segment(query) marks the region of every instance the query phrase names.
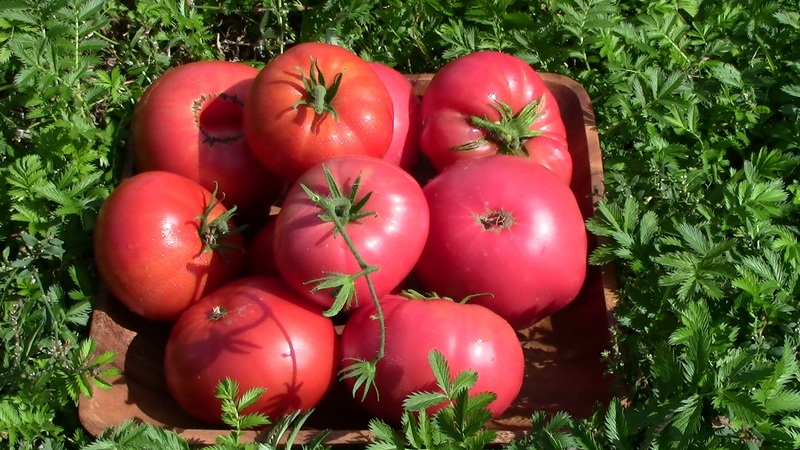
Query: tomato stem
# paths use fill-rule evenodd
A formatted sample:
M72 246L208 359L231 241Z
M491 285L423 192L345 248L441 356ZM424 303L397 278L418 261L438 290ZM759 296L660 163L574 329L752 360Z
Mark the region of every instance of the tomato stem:
M302 78L305 94L302 98L293 104L294 110L301 105L306 105L311 107L317 115L322 115L329 112L333 118L338 121L338 114L332 104L332 102L338 92L341 83L343 72L337 72L331 85L326 87L324 75L319 67L316 59L312 55L309 75L307 76L302 68L298 66L294 67L300 72Z
M324 164L323 169L330 194L325 198L304 185L300 185L312 201L324 211L318 217L323 221L332 222L334 226L334 235L341 235L348 248L353 255L361 270L354 275L336 274L316 280L320 282L315 288L337 288L334 304L323 314L330 316L337 314L350 302L355 294L355 280L363 275L376 311L374 316L378 321L380 330L378 351L371 361L358 361L343 371L343 378L357 377L355 387L365 385L364 397L370 386L375 386L374 380L377 362L384 357L386 336L385 329L385 318L371 275L380 268L367 263L363 258L347 232L346 225L352 221L375 215L377 213L363 210L371 195L371 191L358 200L357 193L361 180L361 176L356 177L349 191L345 194Z
M215 188L202 214L195 217L199 222L198 231L200 238L204 245L202 253L226 248L244 250L240 247L225 243L225 238L234 234L239 233L245 229L246 225L237 228L231 229L230 222L237 209L235 205L212 220L210 216L212 212L217 206L221 204L224 197L224 192L222 198L218 198L218 183L215 182ZM221 252L222 257L225 258L225 254Z
M481 117L474 115L470 117L471 124L486 131L486 137L478 140L469 142L452 149L455 151L467 151L472 150L483 145L488 141L495 143L498 147L498 153L519 156L528 156L528 152L524 145L527 140L544 134L539 130L532 129L534 123L541 116L544 103L544 97L534 100L527 104L516 116L509 104L498 100L491 105L500 115L500 120L492 121L485 116Z

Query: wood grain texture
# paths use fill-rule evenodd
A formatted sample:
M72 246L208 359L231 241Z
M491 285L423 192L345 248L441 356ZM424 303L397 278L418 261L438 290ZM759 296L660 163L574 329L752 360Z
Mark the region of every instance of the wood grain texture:
M611 346L609 327L613 322L613 309L616 303L616 279L611 264L601 267L589 266L585 284L579 296L570 306L519 334L526 358L526 372L522 389L517 399L503 416L489 424L498 431L498 442L503 443L523 437L530 426L531 413L538 410L549 412L566 411L580 417L588 416L596 404L608 402L611 380L603 375L606 369L600 354ZM96 389L93 398L81 397L79 404L80 420L88 432L95 435L128 419L134 419L175 430L191 443L209 444L226 431L199 423L186 415L168 393L163 376L163 357L169 326L150 322L135 316L103 290L92 316L90 335L98 343L98 352L115 351L118 355L115 363L124 375L112 380L113 388L109 390ZM594 212L593 202L603 193L603 165L594 114L589 96L579 83L565 76L543 73L542 77L556 97L566 126L574 170L571 187L578 199L583 215L589 218ZM367 426L369 418L341 386L336 385L317 408L298 437L297 443L306 443L322 430L331 430L326 441L327 445L363 444L371 441ZM407 75L418 95L422 95L431 79L431 74ZM253 441L259 437L259 431L247 431L244 441ZM590 235L590 248L598 245L597 238Z

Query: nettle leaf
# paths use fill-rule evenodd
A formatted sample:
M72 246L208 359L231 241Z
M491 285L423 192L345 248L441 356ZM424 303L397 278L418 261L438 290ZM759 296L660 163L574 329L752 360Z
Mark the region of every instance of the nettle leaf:
M653 242L660 228L658 216L653 211L648 211L642 214L639 204L633 198L626 198L622 207L604 200L598 202L596 215L586 222L586 226L589 231L597 236L611 238L611 241L603 240L590 256L589 263L596 265L600 265L615 259L622 259L630 262L634 270L642 270L647 262L640 260L647 257L647 249Z
M776 393L764 401L764 406L765 412L769 414L784 413L795 413L800 412L800 390L784 390Z
M800 98L800 85L792 84L794 85L787 85L781 86L781 90L785 93L791 96L798 98Z
M403 402L404 409L412 411L416 411L425 410L448 400L448 396L440 392L415 392L408 396Z
M392 427L382 420L373 419L369 421L368 428L370 432L374 435L375 440L366 446L368 450L385 450L402 448L403 439Z
M699 394L694 394L681 401L680 406L676 408L674 416L672 420L673 425L683 434L689 434L696 433L700 427L703 404L702 398Z
M685 381L683 374L683 369L678 357L672 347L665 345L658 345L653 352L653 365L651 371L651 375L654 391L659 392L669 392L677 386L681 386Z
M725 239L719 242L713 242L708 232L687 223L679 223L676 227L681 239L664 239L665 244L689 247L690 251L681 251L669 252L655 258L656 262L667 269L667 274L659 278L659 284L665 286L678 286L678 296L680 300L689 300L700 295L705 295L715 299L723 298L728 283L736 276L736 272L729 260L727 254L735 243Z
M741 72L736 67L729 63L723 62L716 62L711 65L711 75L717 80L724 84L739 88L743 88L743 81Z
M710 334L711 314L705 302L692 302L681 313L681 321L684 325L672 333L669 338L669 344L682 346L683 350L680 356L685 380L692 386L699 386L709 374L711 347L712 340Z
M619 400L615 398L609 405L604 418L604 433L615 447L622 450L631 448L628 439L629 431L629 427L624 410Z
M786 25L795 29L800 29L800 15L797 11L785 10L775 11L774 16L777 21L784 25Z
M736 392L726 390L719 393L714 397L713 402L717 408L723 408L730 411L731 419L740 423L753 424L760 422L765 418L765 408L749 396Z

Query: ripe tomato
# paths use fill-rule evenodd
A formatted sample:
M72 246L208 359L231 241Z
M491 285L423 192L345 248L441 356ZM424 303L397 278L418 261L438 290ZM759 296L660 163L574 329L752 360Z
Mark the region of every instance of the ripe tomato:
M386 65L375 62L369 62L370 66L381 79L389 91L394 109L394 119L392 140L384 159L394 163L408 171L416 165L420 155L419 142L419 110L420 100L414 92L411 82L400 72Z
M519 394L524 374L524 356L517 334L504 319L483 306L468 303L464 304L442 299L414 300L396 295L390 295L380 300L384 310L386 330L385 356L377 362L376 377L377 397L373 389L361 405L369 412L380 418L398 424L403 410L402 402L412 392L436 390L436 381L428 361L428 354L434 348L444 355L454 377L460 371L470 369L478 374L477 384L472 388L472 393L492 391L498 396L489 406L492 415L497 418L505 411ZM379 323L372 317L374 310L371 306L357 309L347 320L342 335L342 369L349 367L355 359L372 360L378 351ZM352 389L355 378L346 378L345 383ZM361 390L356 393L359 400L362 396Z
M137 171L162 170L177 173L197 182L210 191L214 191L216 182L219 186L220 197L224 194L223 203L229 208L236 205L240 214L253 215L265 210L278 198L285 182L262 166L249 149L243 133L243 107L252 82L259 70L245 64L225 61L201 61L190 63L171 69L156 80L137 102L131 124L133 152Z
M422 99L420 116L422 125L420 139L422 150L436 169L440 171L457 160L496 154L511 154L523 157L548 167L569 185L572 175L572 161L568 150L565 129L556 99L533 68L517 57L494 51L480 51L460 57L446 64L436 72Z
M255 276L238 279L225 285L188 308L174 325L166 345L164 365L164 373L168 389L180 406L193 417L208 423L221 423L221 400L215 397L216 386L222 379L231 378L238 383L241 392L258 387L267 389L261 398L245 410L245 414L261 412L274 421L285 414L314 407L322 398L334 381L339 353L338 338L331 320L322 316L319 308L304 301L278 278Z
M347 156L331 159L324 164L345 195L350 192L357 177L361 177L355 203L371 193L361 212L376 213L347 223L346 230L358 252L367 264L379 267L371 276L378 298L396 288L412 270L423 248L428 233L428 210L422 189L414 178L397 166L382 159L364 156ZM308 282L333 273L353 275L362 270L342 236L334 232L334 223L320 219L323 210L313 203L300 184L323 196L331 195L321 163L303 174L289 190L276 219L275 242L276 265L286 282L307 298L325 307L332 307L334 299L330 289L311 291L315 284ZM362 275L355 280L356 298L359 303L372 303L365 279Z
M540 165L509 155L496 155L458 161L432 179L424 188L430 211L431 222L428 241L414 271L427 290L456 299L476 294L492 294L475 298L469 302L486 306L510 322L515 329L522 329L559 310L575 299L585 280L587 264L587 237L583 218L574 195L567 185L554 174Z
M212 193L193 181L176 174L160 171L139 173L123 181L110 195L100 208L94 230L94 252L99 273L113 296L135 313L152 320L173 321L187 306L226 282L240 276L244 269L244 240L240 234L225 234L237 228L232 220L223 220L227 209L212 198ZM204 215L209 205L213 206L207 214L206 223L215 225L205 227L198 217Z
M386 154L392 138L393 108L391 97L380 79L364 60L348 50L331 44L308 42L295 45L267 63L254 80L244 111L244 127L246 137L255 155L270 170L292 181L311 166L336 156L355 154L382 157Z

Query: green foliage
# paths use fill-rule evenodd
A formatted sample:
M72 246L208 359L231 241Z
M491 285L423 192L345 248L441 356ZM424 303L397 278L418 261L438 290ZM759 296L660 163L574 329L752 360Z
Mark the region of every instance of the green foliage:
M800 8L795 1L643 0L459 0L387 0L219 0L215 1L7 0L0 9L0 227L4 242L0 265L0 447L186 448L185 441L149 425L126 423L93 442L81 430L75 410L77 399L112 376L111 354L104 354L85 336L98 282L92 260L91 229L100 204L121 178L133 104L151 82L169 68L193 59L230 59L260 65L298 41L323 40L338 43L372 60L388 63L405 72L432 72L450 59L479 49L496 49L518 55L542 71L561 73L579 81L591 95L601 138L606 176L597 216L586 224L603 244L590 255L592 264L614 262L619 279L614 348L607 361L625 395L587 418L534 413L531 434L508 448L638 449L643 448L800 448L800 385L797 362L800 247L798 241L800 106ZM481 444L464 438L483 420L479 408L453 409L441 415L408 414L401 431L373 421L383 447ZM460 406L458 386L444 384L447 398ZM442 396L430 393L414 397L413 409Z
M402 430L394 430L385 422L375 419L370 422L369 428L377 439L366 447L371 450L411 449L482 449L495 439L495 432L485 428L492 415L487 407L497 396L490 392L469 393L477 381L477 373L469 370L458 373L451 377L451 371L443 355L438 350L431 350L429 354L429 363L435 377L438 391L416 392L405 398L403 405L405 410L401 418ZM427 411L434 407L440 408L433 413Z

